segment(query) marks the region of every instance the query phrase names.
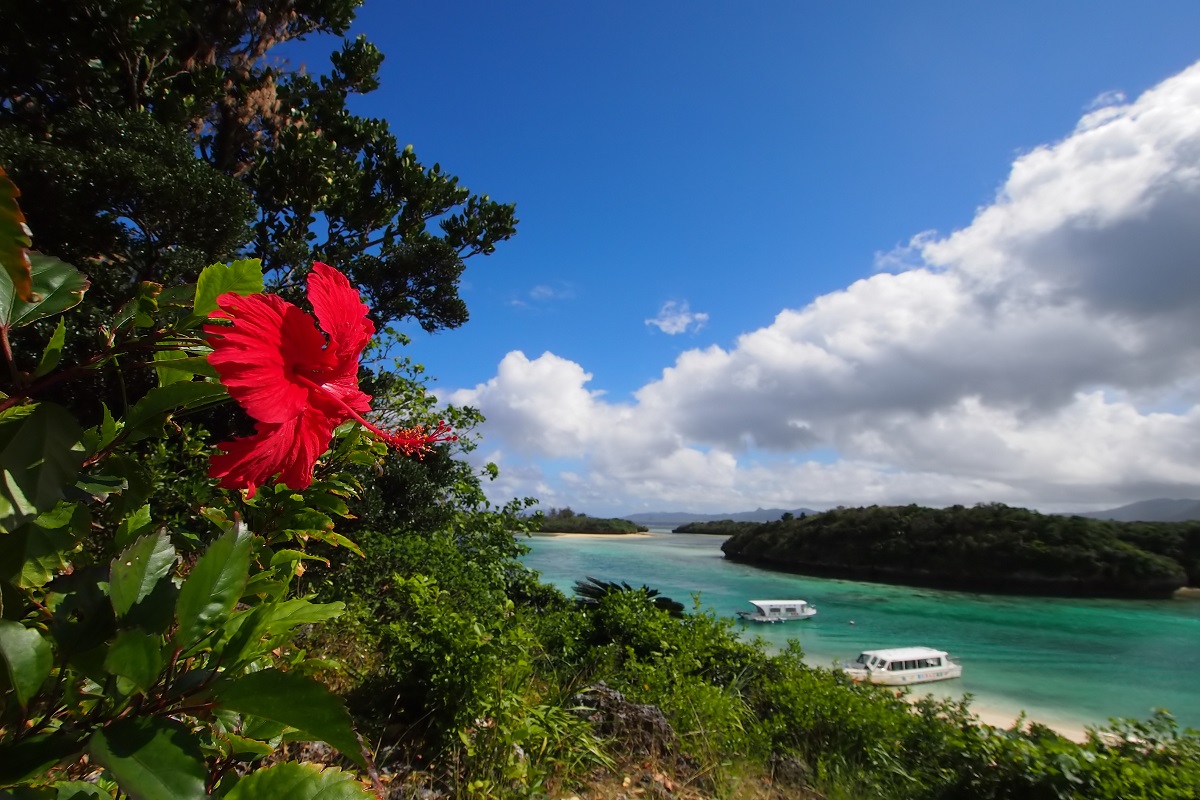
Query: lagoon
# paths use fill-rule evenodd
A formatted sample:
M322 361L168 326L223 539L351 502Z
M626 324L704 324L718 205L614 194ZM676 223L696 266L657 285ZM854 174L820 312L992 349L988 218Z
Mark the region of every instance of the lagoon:
M775 625L738 624L745 636L757 635L776 647L798 638L810 664L824 666L853 659L861 650L921 644L948 651L965 665L963 679L921 686L920 690L955 698L969 692L977 699L973 705L987 721L1012 718L1022 710L1038 721L1067 730L1100 725L1115 717L1147 718L1154 708L1166 708L1184 725L1200 728L1200 600L1137 601L1072 599L986 595L801 576L725 561L719 547L724 537L653 530L646 536L535 536L525 541L532 548L523 561L568 595L575 581L588 576L655 588L690 607L690 597L698 594L701 606L727 618L750 608L747 599L806 599L820 610L811 620Z

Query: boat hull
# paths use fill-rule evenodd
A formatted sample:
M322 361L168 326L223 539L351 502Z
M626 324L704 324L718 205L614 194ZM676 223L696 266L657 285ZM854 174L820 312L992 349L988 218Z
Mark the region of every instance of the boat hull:
M867 682L880 685L899 686L933 682L952 679L960 678L962 674L962 665L946 665L941 667L897 671L881 670L863 670L847 668L843 668L843 672L853 680L857 682Z
M739 618L744 621L769 624L788 622L808 619L812 617L817 613L814 608L798 614L786 616L776 616L762 615L751 612L738 612Z

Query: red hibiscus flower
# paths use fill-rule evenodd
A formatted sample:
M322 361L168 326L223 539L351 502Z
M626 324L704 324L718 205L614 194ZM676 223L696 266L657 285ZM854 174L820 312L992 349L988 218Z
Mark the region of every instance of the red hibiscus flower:
M278 481L295 490L310 486L314 463L327 449L335 427L352 418L407 455L424 452L434 442L453 440L444 422L428 434L422 426L389 433L366 421L362 415L370 410L370 397L358 388L359 358L375 330L367 315L368 309L343 273L318 261L308 277L307 291L317 319L277 296L224 294L216 298L220 311L212 316L229 320L231 324L204 327L213 351L208 358L231 395L256 422L256 434L217 445L223 453L211 457L209 477L219 478L221 488L246 489L251 498L258 487L278 474Z

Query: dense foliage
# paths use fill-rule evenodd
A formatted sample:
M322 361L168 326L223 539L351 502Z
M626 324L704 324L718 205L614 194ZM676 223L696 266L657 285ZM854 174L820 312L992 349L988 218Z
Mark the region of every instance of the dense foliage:
M598 518L575 512L568 508L553 509L542 515L539 520L533 523L533 530L544 533L582 533L605 534L624 534L648 531L645 526L641 526L627 520L618 518Z
M1188 576L1183 566L1173 558L1141 548L1137 535L1119 536L1118 530L1134 530L1136 524L1094 520L1076 516L1049 515L999 504L983 504L970 508L959 506L939 510L917 506L838 509L799 519L767 523L729 538L721 547L728 558L812 574L982 591L1125 597L1165 597L1186 583ZM1160 552L1172 552L1174 537L1162 534ZM1142 534L1141 543L1151 538Z
M274 484L243 494L220 491L191 474L178 481L155 469L164 461L182 463L193 435L170 420L228 398L207 357L214 344L197 330L227 289L249 294L261 291L262 273L256 261L208 266L197 284L173 292L149 283L108 322L98 356L82 364L62 362L67 326L59 320L32 371L21 371L10 347L9 330L60 316L82 302L89 283L73 266L27 249L18 206L4 206L0 228L8 246L0 286L0 337L7 367L0 409L0 466L7 478L0 493L0 660L4 665L0 711L0 785L21 787L18 796L175 798L312 797L313 791L290 795L286 787L300 780L340 798L367 796L352 774L283 762L242 781L246 765L272 758L286 738L327 742L359 769L371 765L342 702L314 677L320 666L294 643L297 630L341 615L342 603L317 603L296 591L312 543L354 547L334 531L334 518L350 516L345 502L362 488L344 469L353 461L375 462L384 452L354 425L339 427L328 458L311 478L310 498ZM123 369L153 376L152 388L135 394L130 384L127 407L103 410L102 423L88 428L61 406L43 399L43 392L63 380L91 381L101 372ZM197 489L185 511L175 505L180 491ZM2 194L15 200L11 185L0 171Z
M757 529L762 523L730 520L713 520L698 522L686 523L673 529L673 533L690 533L728 536Z
M240 256L260 259L274 289L294 292L315 259L338 265L361 288L378 323L413 317L428 330L457 327L469 318L457 287L467 256L487 254L515 233L514 207L468 191L437 164L425 168L411 148L401 146L385 121L348 112L349 98L376 90L383 53L363 38L348 40L331 57L329 74L311 75L276 57L276 47L309 35L346 33L362 0L41 0L31 3L6 3L0 33L0 162L24 191L23 206L42 251L83 267L96 286L90 301L112 311L134 294L141 281L190 283L204 265Z

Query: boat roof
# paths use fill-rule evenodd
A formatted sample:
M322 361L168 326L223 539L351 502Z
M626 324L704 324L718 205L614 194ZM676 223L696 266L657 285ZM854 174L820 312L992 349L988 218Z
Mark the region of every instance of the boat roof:
M803 600L792 599L790 600L749 600L748 602L756 606L771 606L794 605L808 605L807 601Z
M920 646L863 651L863 655L870 655L886 661L911 660L933 657L947 657L947 652Z

